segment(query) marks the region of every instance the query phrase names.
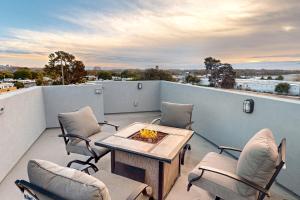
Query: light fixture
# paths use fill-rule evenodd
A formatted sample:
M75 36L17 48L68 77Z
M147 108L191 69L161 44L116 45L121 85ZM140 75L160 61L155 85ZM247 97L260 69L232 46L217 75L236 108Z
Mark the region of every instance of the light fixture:
M252 113L254 110L254 100L252 99L246 99L245 101L244 99L243 106L243 112L248 113Z
M139 90L142 89L142 83L138 83L137 86L137 87Z

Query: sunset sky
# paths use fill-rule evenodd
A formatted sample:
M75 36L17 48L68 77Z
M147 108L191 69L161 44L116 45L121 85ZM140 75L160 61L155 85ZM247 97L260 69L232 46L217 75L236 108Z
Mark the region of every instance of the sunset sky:
M33 67L43 67L47 62L49 53L59 50L63 50L73 54L84 62L86 66L113 67L129 67L144 68L158 65L167 68L195 68L203 63L203 59L209 55L230 63L248 63L290 61L300 61L300 0L165 0L71 0L53 0L49 1L37 0L1 0L0 11L0 64L6 64Z

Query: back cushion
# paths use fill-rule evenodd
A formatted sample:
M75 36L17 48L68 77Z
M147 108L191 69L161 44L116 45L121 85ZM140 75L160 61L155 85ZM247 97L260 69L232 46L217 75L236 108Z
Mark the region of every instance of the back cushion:
M89 200L110 200L110 196L107 188L104 183L97 179L89 175L74 169L69 168L60 166L55 164L48 161L40 160L30 160L28 164L28 174L30 182L36 185L65 199L80 200L84 199Z
M191 121L192 113L193 109L193 105L189 104L181 104L166 102L162 102L161 109L162 114L160 124L165 126L169 126L179 128L186 128L186 127Z
M278 158L278 149L272 133L269 129L263 129L255 134L248 142L245 146L239 158L237 166L237 175L238 175L259 185L263 187L268 183L272 176L275 170ZM257 191L254 190L242 183L238 183L237 188L240 194L247 196L255 194Z
M101 129L94 114L92 110L89 106L84 107L78 110L78 111L66 113L61 113L57 116L68 134L73 134L80 135L86 137L88 137L101 131Z

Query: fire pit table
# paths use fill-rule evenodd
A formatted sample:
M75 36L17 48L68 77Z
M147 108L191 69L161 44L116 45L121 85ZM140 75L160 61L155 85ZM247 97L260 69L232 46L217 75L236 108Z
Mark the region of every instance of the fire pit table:
M122 129L115 134L103 140L95 142L96 145L111 149L111 171L116 174L124 176L150 185L153 189L153 195L154 199L164 199L174 184L180 174L180 158L182 149L192 136L194 131L183 129L181 129L164 126L136 122ZM146 130L152 132L154 135L152 139L147 138L143 138L141 132Z

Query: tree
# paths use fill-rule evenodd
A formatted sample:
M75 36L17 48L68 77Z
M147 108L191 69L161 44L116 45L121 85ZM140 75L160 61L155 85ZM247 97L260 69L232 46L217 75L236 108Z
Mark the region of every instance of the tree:
M261 76L260 80L265 80L264 76Z
M218 80L218 71L219 67L221 64L220 60L215 59L215 58L210 57L206 57L204 62L206 70L206 74L210 75L209 76L209 78L210 86L215 87L217 86Z
M14 79L23 79L21 80L28 79L32 79L32 74L30 69L26 68L22 68L18 69L18 70L14 72Z
M288 83L281 83L277 84L275 88L275 92L282 94L288 94L290 86Z
M102 71L97 72L98 79L107 80L111 80L112 78L112 73L108 71L104 71L100 70Z
M142 78L142 72L139 70L131 69L126 70L122 71L120 75L122 79L123 78L132 78L134 80L141 80Z
M281 75L280 75L275 79L278 80L284 80L284 77Z
M223 64L222 64L219 69L220 77L221 81L220 82L221 89L222 88L230 89L234 87L235 83L235 78L236 74L231 65L227 63Z
M49 59L48 63L45 67L44 71L45 71L47 75L54 79L56 84L62 83L65 84L71 84L82 83L84 80L84 76L86 76L87 72L85 71L85 67L82 61L76 60L74 55L71 54L63 51L59 51L52 53L49 55Z
M14 83L14 85L17 89L24 88L24 84L22 82L18 82L18 81Z
M32 76L32 79L38 80L36 79L42 79L44 75L42 71L33 71L31 72Z
M14 76L12 72L8 71L0 71L0 80L7 78L14 78Z
M215 87L228 88L226 89L233 88L235 84L235 82L236 72L235 72L230 64L226 63L221 63L221 61L211 57L207 57L204 62L206 70L206 72L209 76L209 78L210 86Z
M199 83L200 82L200 78L196 77L198 76L189 75L191 74L187 75L185 78L185 81L188 83Z
M267 80L273 80L273 79L270 75L269 77L268 75Z
M144 78L142 79L147 80L159 80L174 81L174 80L171 73L169 71L165 70L160 70L160 69L156 67L157 68L154 68L146 69L144 73Z

